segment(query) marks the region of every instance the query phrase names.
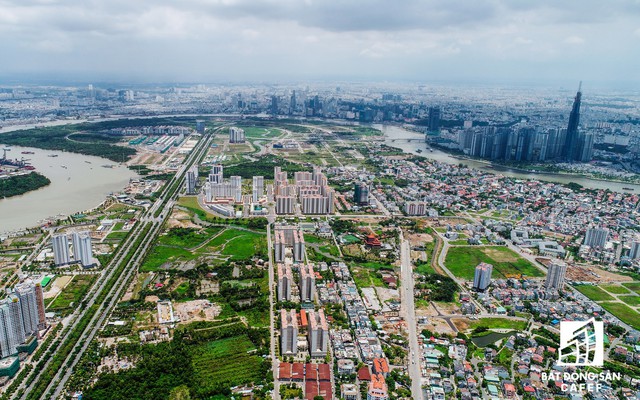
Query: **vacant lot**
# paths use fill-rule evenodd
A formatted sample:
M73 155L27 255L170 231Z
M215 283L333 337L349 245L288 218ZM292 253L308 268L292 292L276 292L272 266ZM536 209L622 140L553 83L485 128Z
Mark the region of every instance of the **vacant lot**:
M472 320L465 318L460 318L452 319L452 321L458 330L463 331L480 327L485 327L489 329L503 329L524 330L527 323L526 321L515 320L504 318L494 317L490 318L481 318L477 320Z
M53 301L49 306L47 310L57 312L63 315L66 315L72 312L72 311L84 297L95 280L97 275L75 275L71 281Z
M632 309L626 305L621 303L611 302L603 302L598 304L602 305L601 306L624 322L636 329L640 329L640 314Z
M592 300L596 301L596 302L600 301L604 301L615 300L612 296L600 288L596 286L586 285L580 285L575 287L577 290Z
M623 283L623 286L639 294L640 294L640 282L630 282L626 283Z
M640 296L634 296L621 296L618 298L630 306L635 307L640 306Z
M617 285L600 285L600 287L610 293L615 294L629 294L631 293L628 289L623 286Z
M474 276L475 267L482 262L488 263L493 265L493 269L492 278L503 278L520 275L531 277L542 277L544 273L531 263L506 247L494 246L487 246L485 247L454 247L449 249L446 258L445 263L448 269L457 277L467 280L472 280Z
M217 227L210 227L202 230L180 228L172 229L160 238L146 258L140 269L143 272L157 271L166 263L173 264L191 261L206 257L211 261L211 257L221 260L245 260L257 255L267 256L265 234L231 228Z
M194 379L199 386L207 387L213 384L223 384L228 387L250 382L261 378L260 373L261 357L249 353L256 348L246 335L242 335L218 340L196 346L190 351L192 355L192 364L194 371Z

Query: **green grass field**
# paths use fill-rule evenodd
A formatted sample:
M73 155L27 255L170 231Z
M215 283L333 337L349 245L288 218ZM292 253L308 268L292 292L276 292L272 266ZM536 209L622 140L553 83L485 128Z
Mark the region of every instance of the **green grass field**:
M523 258L511 250L505 247L495 246L488 246L484 247L453 247L449 249L446 257L445 264L450 271L457 277L467 280L473 280L475 268L480 262L485 262L493 265L492 279L508 277L506 275L515 275L519 274L530 277L539 277L544 276L544 273L527 260Z
M156 245L148 255L139 270L143 272L157 271L163 264L167 263L192 260L196 258L194 254L181 248L169 247L162 245Z
M263 234L231 228L209 227L201 231L172 231L160 237L149 254L148 254L140 268L141 272L157 271L164 263L174 263L195 260L202 256L216 254L230 260L242 260L250 258L257 254L266 254L266 238Z
M626 283L623 283L622 285L638 294L640 294L640 282L630 282Z
M525 321L507 319L498 317L494 318L481 318L477 320L474 320L469 323L469 329L474 329L481 326L486 327L490 329L512 329L520 331L524 330L526 326L527 322Z
M621 303L611 302L603 302L599 303L602 307L617 317L624 322L636 329L640 329L640 314L632 309L626 305Z
M308 234L304 234L304 239L306 243L310 243L314 244L318 243L323 244L328 242L328 239L321 238L315 235Z
M214 341L194 347L191 351L195 380L198 385L207 387L213 384L223 384L228 387L250 382L261 378L260 371L261 357L246 353L255 349L253 344L246 335L242 335Z
M600 288L596 286L586 285L580 285L574 287L583 294L588 297L588 298L597 302L601 301L605 301L616 300L612 296Z
M430 262L426 263L424 263L419 265L415 267L415 271L418 273L425 275L431 274L435 274L436 272L432 267Z
M274 138L279 136L283 133L279 129L273 128L249 127L241 127L245 132L245 136L248 138Z
M201 218L214 217L216 215L202 208L198 202L196 196L183 196L178 199L178 205L183 207L199 215Z
M258 248L263 245L266 239L265 235L231 228L228 228L209 243L209 246L221 248L223 245L224 247L221 252L222 255L229 256L233 260L237 260L250 258L258 252Z
M59 312L64 315L69 314L75 306L76 307L86 294L98 275L76 275L48 307L47 310L50 311ZM74 307L71 308L73 302Z
M628 289L623 286L617 285L613 285L609 284L611 285L599 285L599 287L610 293L615 294L629 294L631 293Z
M192 230L170 229L167 233L160 236L159 243L164 245L181 247L189 249L196 247L202 244L207 240L219 233L224 228L218 227L210 227L200 230Z
M640 296L632 295L628 296L619 296L619 299L629 305L633 307L635 307L640 306Z
M352 274L355 282L357 286L361 288L366 287L370 287L375 286L380 287L384 287L384 284L382 280L375 271L367 268L357 267L352 269Z
M112 231L106 238L106 239L111 240L121 240L125 238L127 236L128 232L118 231L114 232Z

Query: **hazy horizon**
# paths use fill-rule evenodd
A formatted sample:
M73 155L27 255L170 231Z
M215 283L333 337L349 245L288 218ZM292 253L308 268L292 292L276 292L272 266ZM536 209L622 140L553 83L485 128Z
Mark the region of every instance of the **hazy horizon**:
M551 85L573 88L581 80L600 87L622 87L640 82L640 51L640 2L632 0L601 1L478 1L410 0L397 7L382 0L362 1L186 0L178 3L166 0L156 1L95 0L83 3L66 0L0 0L0 51L5 55L0 72L0 81L6 84L55 82L83 84L93 82L134 83L226 83L323 81L394 82Z

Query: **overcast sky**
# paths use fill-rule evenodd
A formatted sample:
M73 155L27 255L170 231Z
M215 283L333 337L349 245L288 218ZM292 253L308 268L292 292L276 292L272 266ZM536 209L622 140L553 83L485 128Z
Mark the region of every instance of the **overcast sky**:
M580 81L640 84L640 0L242 0L0 0L0 78L75 79L79 81L184 82L323 80L366 80L409 81L570 83Z

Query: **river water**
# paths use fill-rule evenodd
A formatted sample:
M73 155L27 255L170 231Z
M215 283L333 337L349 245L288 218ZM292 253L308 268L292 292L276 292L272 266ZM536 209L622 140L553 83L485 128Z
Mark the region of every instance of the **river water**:
M627 192L631 193L640 192L640 185L627 183L605 181L592 179L577 175L566 174L538 173L527 172L497 165L492 165L491 163L464 158L460 158L440 150L428 146L424 141L424 134L411 131L398 126L386 125L374 125L374 127L381 130L385 136L385 143L390 146L398 148L406 152L416 154L429 159L451 164L457 164L462 163L470 167L495 174L523 179L535 179L548 182L565 183L575 182L587 188L596 189L608 189L619 192ZM421 139L409 142L405 139ZM635 192L623 188L634 188ZM430 147L432 151L428 150Z
M0 200L0 233L17 230L38 225L39 221L61 214L67 215L93 208L100 204L108 194L122 190L128 183L130 179L137 176L134 172L123 166L103 158L73 153L15 146L10 146L11 151L7 152L7 157L12 159L25 157L36 168L36 172L43 174L51 180L51 184L38 190L29 192L23 195ZM22 151L33 151L35 154L21 154ZM101 165L114 165L113 168L105 168ZM58 155L58 157L49 157L49 155ZM0 149L7 146L0 145Z

